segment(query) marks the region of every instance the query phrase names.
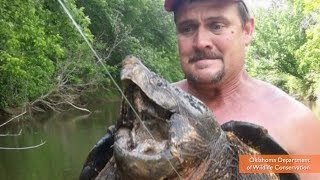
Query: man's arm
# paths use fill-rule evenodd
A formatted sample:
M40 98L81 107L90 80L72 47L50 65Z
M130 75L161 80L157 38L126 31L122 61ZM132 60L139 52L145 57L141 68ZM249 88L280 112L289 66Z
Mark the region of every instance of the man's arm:
M320 155L320 142L319 144L320 136L320 120L318 120L312 112L308 110L309 111L307 111L297 115L297 120L293 121L291 125L289 125L291 133L289 134L293 134L292 141L294 147L290 148L294 150L294 154L318 155ZM292 112L295 113L299 113L297 112Z
M293 129L289 129L293 132L289 133L294 135L294 137L292 137L292 149L295 149L294 150L293 154L308 155L320 155L320 142L319 144L320 136L320 120L316 118L312 112L308 110L308 111L302 113L297 116L298 119L291 125L289 126ZM320 173L316 173L316 174L311 173L309 174L300 174L301 180L311 180L320 179Z

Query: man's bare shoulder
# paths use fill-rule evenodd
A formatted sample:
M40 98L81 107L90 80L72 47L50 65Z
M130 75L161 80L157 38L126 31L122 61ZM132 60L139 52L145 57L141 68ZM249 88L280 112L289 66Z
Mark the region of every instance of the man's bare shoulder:
M320 137L320 121L316 119L316 118L312 111L303 104L287 94L287 93L269 83L264 82L259 80L254 80L256 85L259 89L260 95L263 96L267 103L266 107L269 111L273 113L274 120L271 121L276 124L277 124L278 128L273 131L277 136L278 139L286 148L290 152L294 154L320 154L320 146L317 142Z
M253 83L256 88L258 88L257 92L259 92L258 97L262 99L267 103L265 104L270 104L274 109L279 108L279 110L284 111L288 113L297 112L303 113L307 113L307 114L311 113L310 109L305 106L305 105L294 98L279 88L275 86L270 83L255 79L253 79Z

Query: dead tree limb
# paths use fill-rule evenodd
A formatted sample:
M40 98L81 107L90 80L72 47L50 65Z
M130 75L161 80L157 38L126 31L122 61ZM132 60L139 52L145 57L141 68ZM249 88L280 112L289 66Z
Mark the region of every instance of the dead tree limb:
M43 146L46 142L47 141L42 142L41 140L41 143L36 145L23 147L0 147L0 150L24 150L33 149Z
M20 129L19 133L13 134L12 133L0 134L0 137L6 137L10 136L11 137L16 136L20 136L22 132L22 129Z
M27 113L26 109L24 112L20 113L20 114L15 116L7 121L0 125L0 128L14 120L22 116Z

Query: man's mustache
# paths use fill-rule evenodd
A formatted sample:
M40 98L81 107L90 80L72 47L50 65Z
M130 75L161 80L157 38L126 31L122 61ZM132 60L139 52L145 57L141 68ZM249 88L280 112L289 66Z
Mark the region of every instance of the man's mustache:
M218 52L204 51L197 51L193 53L189 58L189 63L191 63L195 62L199 60L208 59L219 59L223 60L223 58L222 53Z

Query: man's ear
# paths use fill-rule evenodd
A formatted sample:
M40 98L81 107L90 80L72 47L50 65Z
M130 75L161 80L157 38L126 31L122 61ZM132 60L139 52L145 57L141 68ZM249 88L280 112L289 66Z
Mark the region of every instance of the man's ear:
M249 45L251 41L253 36L254 26L254 18L252 17L250 17L248 21L246 23L244 27L245 39L245 45L247 46Z

